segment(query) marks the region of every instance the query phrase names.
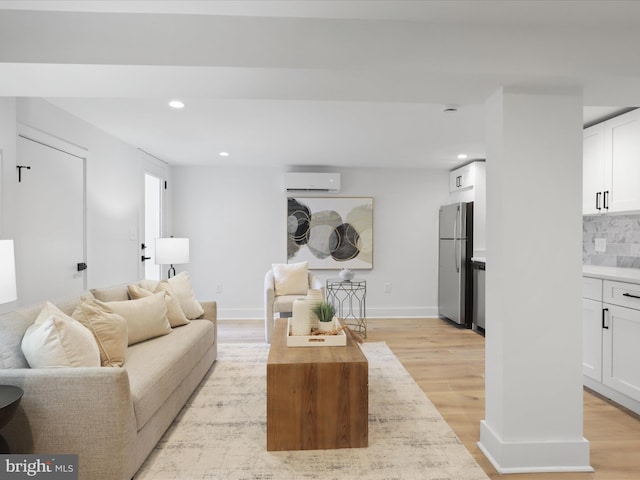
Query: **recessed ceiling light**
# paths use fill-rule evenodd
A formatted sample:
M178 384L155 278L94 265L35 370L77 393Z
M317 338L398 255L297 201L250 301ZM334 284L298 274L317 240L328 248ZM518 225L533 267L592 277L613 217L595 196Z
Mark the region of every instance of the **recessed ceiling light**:
M182 101L178 100L173 100L169 102L169 106L175 109L180 109L184 108L185 104Z
M228 157L229 155L229 153L227 152L220 152L219 155L223 157Z
M460 154L456 157L461 160L469 158L468 157L468 155L466 154Z

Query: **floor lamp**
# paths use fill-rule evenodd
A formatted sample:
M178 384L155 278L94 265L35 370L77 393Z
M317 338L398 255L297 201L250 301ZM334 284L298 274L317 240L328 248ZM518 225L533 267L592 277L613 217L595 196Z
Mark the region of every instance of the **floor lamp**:
M184 264L189 263L189 238L178 238L170 237L168 238L158 238L155 242L155 263L161 265L169 264L168 278L170 278L176 274L174 264Z
M14 244L13 240L0 240L0 304L11 302L17 300L17 291L15 265Z

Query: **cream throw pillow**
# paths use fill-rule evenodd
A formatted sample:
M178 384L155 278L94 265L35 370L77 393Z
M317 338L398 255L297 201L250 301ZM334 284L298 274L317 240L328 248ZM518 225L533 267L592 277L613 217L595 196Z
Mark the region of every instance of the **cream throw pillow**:
M203 315L204 311L201 305L197 300L193 291L191 283L188 275L186 272L182 272L168 280L169 285L173 288L182 309L185 315L188 319L195 319Z
M26 331L22 340L22 350L31 368L95 367L100 367L100 355L98 347L92 333L79 322L65 314L48 301L37 317L35 322Z
M99 349L102 366L119 367L124 364L128 342L128 329L127 322L121 315L106 312L96 305L93 300L82 299L81 303L78 305L72 314L72 318L74 318L91 331L97 343Z
M106 312L119 314L126 319L128 330L128 345L132 345L158 336L165 335L171 332L171 327L167 318L167 311L166 302L164 298L166 292L160 292L143 298L125 301L103 302L95 299L95 304Z
M136 285L128 285L128 293L132 299L138 299L163 291L165 292L165 299L167 306L167 317L172 328L173 328L187 324L189 321L186 317L182 309L175 293L170 284L165 279L157 284L153 292Z
M275 295L306 295L309 289L308 270L308 262L301 262L290 264L272 264L275 284Z

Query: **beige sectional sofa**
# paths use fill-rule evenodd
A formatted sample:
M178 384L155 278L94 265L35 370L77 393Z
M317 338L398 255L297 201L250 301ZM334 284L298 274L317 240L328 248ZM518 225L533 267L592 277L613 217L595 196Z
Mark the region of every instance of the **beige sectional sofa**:
M132 478L215 361L217 352L216 302L200 302L205 314L185 325L173 328L170 333L126 347L125 365L118 367L30 368L21 350L22 337L42 309L42 305L18 310L0 316L0 384L20 386L25 392L16 415L2 432L13 453L78 454L80 480L123 480ZM108 300L129 300L127 285L83 293L84 297ZM69 316L80 301L80 297L55 304Z

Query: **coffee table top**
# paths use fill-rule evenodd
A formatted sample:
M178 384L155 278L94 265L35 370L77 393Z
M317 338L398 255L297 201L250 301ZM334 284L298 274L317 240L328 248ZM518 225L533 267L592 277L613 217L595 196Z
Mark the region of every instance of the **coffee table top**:
M302 347L288 347L286 339L288 321L285 317L276 320L271 343L267 364L289 364L312 363L353 363L360 362L367 363L367 359L349 333L347 333L347 342L346 346L324 346Z

